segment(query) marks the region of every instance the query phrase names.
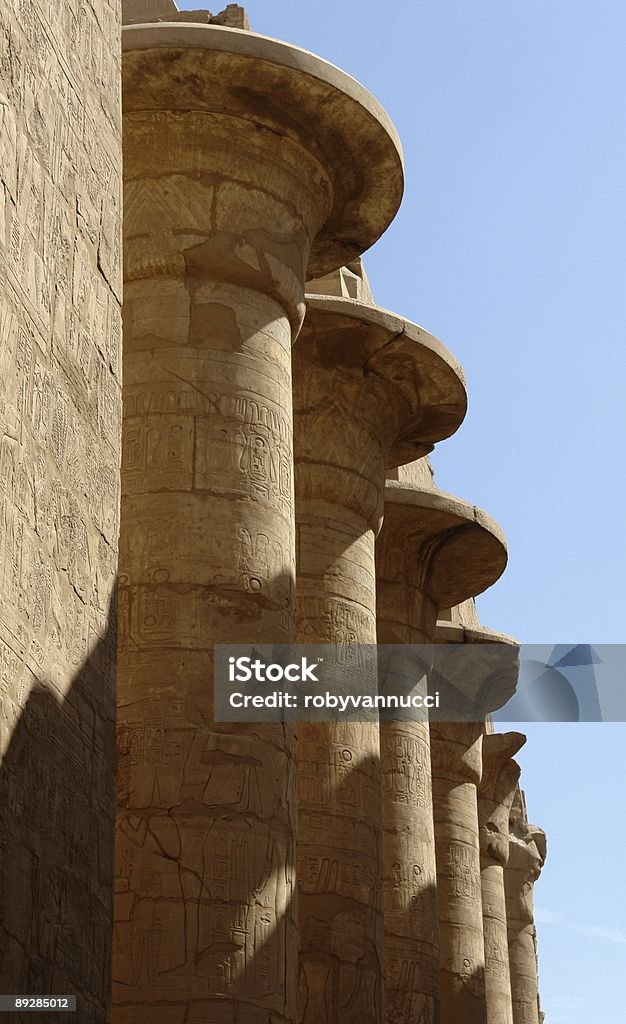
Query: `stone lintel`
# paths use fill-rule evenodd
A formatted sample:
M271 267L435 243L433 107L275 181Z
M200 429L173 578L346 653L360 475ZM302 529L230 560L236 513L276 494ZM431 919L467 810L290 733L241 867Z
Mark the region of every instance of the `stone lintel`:
M501 643L519 647L519 641L507 634L482 626L471 626L451 622L439 619L437 625L437 634L436 639L438 643Z
M122 0L122 16L124 25L139 24L153 24L159 22L205 24L220 25L240 30L250 30L250 23L245 8L238 4L228 4L224 10L215 15L207 9L185 10L180 12L174 0Z
M449 609L440 609L438 615L438 620L440 625L449 624L455 626L461 626L466 629L481 628L482 625L479 618L475 600L471 598ZM437 489L427 485L428 489Z
M306 287L306 292L311 295L331 296L351 298L370 305L375 305L370 283L361 258L359 257L346 266L340 268L322 277L308 281Z
M122 25L152 23L162 20L169 20L176 17L179 13L178 8L174 0L122 0Z
M283 138L302 147L319 165L319 189L327 188L326 175L331 181L330 214L313 245L307 276L314 279L351 262L376 241L395 216L401 200L404 183L402 149L396 130L385 111L364 87L339 69L307 51L264 36L214 24L178 24L166 22L149 25L128 25L122 32L124 111L145 115L158 111L170 114L193 111L247 123L253 131L273 133L277 147Z
M429 457L425 456L420 459L402 466L398 466L390 470L387 475L387 480L397 481L423 489L431 490L436 489L434 481L434 471Z
M225 9L212 17L212 23L218 25L223 25L232 28L249 31L250 29L250 23L245 8L238 4L233 3L227 5Z

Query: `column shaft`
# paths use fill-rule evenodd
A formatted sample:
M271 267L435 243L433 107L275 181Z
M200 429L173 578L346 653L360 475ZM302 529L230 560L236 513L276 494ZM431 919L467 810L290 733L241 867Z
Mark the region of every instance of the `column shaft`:
M480 776L480 753L472 727L458 735L453 726L432 727L436 748L431 752L429 726L415 721L380 725L384 768L388 749L393 773L383 799L383 823L385 847L385 945L387 1022L416 1019L430 1022L440 1020L440 954L437 888L436 842L439 841L440 874L449 873L443 881L445 908L440 910L442 934L442 1003L454 1009L448 982L456 970L470 994L480 986L482 938L479 888L476 884L477 834L475 783ZM507 560L504 539L497 525L484 513L457 498L417 485L419 463L396 474L405 480L388 481L385 490L385 519L377 547L379 644L430 645L439 640L437 612L482 591L499 577ZM420 673L434 676L433 647L404 651L400 648L388 659L414 688ZM418 791L421 763L436 788ZM401 781L408 785L415 779L416 793L406 796ZM405 873L398 879L398 865L406 863ZM463 1000L458 1000L460 1014L467 1010ZM469 878L469 891L458 886ZM471 906L477 892L478 907Z
M485 734L483 741L483 774L478 800L480 832L482 901L485 949L485 979L487 1010L487 1024L513 1024L513 1016L509 962L504 873L509 855L509 816L520 771L519 766L511 757L525 741L520 733Z
M436 877L429 739L427 724L381 725L381 769L384 878L384 915L385 1011L388 1024L405 1020L417 1020L430 1024L438 1020L437 970L438 964L438 931L436 907Z
M542 1024L539 1003L536 934L534 922L533 897L534 884L538 878L546 856L546 839L544 831L527 822L523 793L517 790L511 813L509 856L505 876L506 905L508 930L508 946L512 994L513 1024Z
M301 941L300 993L303 1024L382 1024L382 859L380 826L379 749L378 726L348 722L335 725L313 724L300 726L298 756L299 790L298 870ZM374 532L365 520L338 505L332 512L320 502L298 502L298 578L297 617L299 642L375 644L375 619ZM296 463L297 476L301 482L303 473Z
M160 111L126 115L126 292L124 352L125 398L120 603L119 739L120 751L115 978L116 1022L153 1020L154 1005L168 1006L168 1024L198 1019L293 1022L296 1014L297 947L295 917L295 756L293 732L277 726L218 726L211 721L213 642L286 642L294 639L294 534L291 369L292 325L297 331L303 309L303 284L310 243L327 212L331 188L315 158L287 139L277 149L268 133L220 114Z
M430 731L433 768L433 799L437 870L437 893L441 957L440 980L441 1020L447 1023L461 1021L465 1024L486 1024L485 1002L484 951L477 800L477 789L481 776L482 725L478 723L431 723Z
M460 369L445 348L424 330L372 305L339 298L311 298L303 329L294 350L295 459L298 584L297 609L298 639L302 642L376 644L375 537L381 526L385 477L388 467L423 455L434 442L456 430L465 412L465 391ZM363 723L344 723L339 727L304 726L300 732L299 765L300 780L298 849L301 928L301 992L303 1024L383 1024L383 929L381 881L384 873L381 836L379 727ZM427 746L423 732L392 737L385 785L397 789L392 761L407 766L407 792L396 794L399 802L423 795L425 814L429 806ZM429 862L421 847L429 823L411 819L411 831L398 846L398 911L408 903L429 919L429 907L421 902L422 883L414 870ZM429 959L429 938L421 948L398 954L387 976L396 972L404 1006L407 992L410 1014L418 964ZM408 868L411 879L401 877Z
M509 962L503 868L501 864L483 861L481 869L481 878L485 951L485 978L488 1024L513 1024Z
M384 888L385 1019L388 1024L404 1021L439 1022L438 970L439 958L431 756L428 723L397 721L380 725ZM391 508L377 547L378 604L378 640L380 644L394 643L424 644L432 642L438 607L431 597L396 575L397 555L401 555L401 565L412 560L405 537L392 520Z
M514 1024L540 1024L536 943L534 924L527 924L521 929L514 924L509 933L509 955L512 995L513 1015Z

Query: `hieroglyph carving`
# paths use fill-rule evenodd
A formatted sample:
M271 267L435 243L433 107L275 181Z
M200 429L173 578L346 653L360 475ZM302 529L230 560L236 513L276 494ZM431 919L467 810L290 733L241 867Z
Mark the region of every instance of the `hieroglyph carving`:
M118 2L74 0L55 5L39 0L7 0L0 8L0 693L0 783L2 811L0 873L5 915L0 927L0 990L78 993L82 1020L105 1023L109 989L113 783L112 739L114 650L109 618L117 563L121 397L121 212L120 63L113 41L120 33ZM30 873L32 893L24 903L11 898Z

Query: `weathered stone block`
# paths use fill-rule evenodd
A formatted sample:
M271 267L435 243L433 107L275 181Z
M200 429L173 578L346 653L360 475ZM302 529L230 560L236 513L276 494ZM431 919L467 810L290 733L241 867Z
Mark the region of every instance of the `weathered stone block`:
M0 924L0 992L77 993L82 1021L105 1024L110 988L114 790L115 614L121 426L121 135L119 39L121 10L117 2L51 4L42 0L13 0L0 6L0 698L0 905L7 910Z

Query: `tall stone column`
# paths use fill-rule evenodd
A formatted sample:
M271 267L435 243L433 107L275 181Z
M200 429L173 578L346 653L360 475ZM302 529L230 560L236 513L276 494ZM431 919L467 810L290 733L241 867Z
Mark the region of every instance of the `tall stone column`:
M482 753L484 722L476 721L430 722L435 834L438 884L437 889L441 960L440 989L442 1022L461 1020L469 1024L486 1024L485 964L477 793L482 777ZM502 706L515 690L517 678L516 646L510 639L481 627L467 628L445 622L437 626L437 642L458 645L451 649L446 668L446 679L454 680L454 661L458 660L459 692L473 696L484 715ZM481 652L482 656L468 661L459 643L491 644Z
M484 957L479 848L476 790L481 778L482 726L478 723L430 723L433 780L434 823L437 865L437 895L440 938L440 993L442 1021L462 1020L468 1024L486 1024L484 969Z
M376 644L375 538L381 523L386 468L416 458L457 428L465 411L465 391L460 371L445 349L425 331L375 307L345 298L310 297L305 324L294 349L294 390L297 533L297 633L299 642ZM300 999L302 1024L381 1024L383 1017L382 980L383 967L382 862L379 779L380 759L378 726L345 722L340 725L305 725L300 729L298 862L301 935Z
M487 1014L487 1024L513 1024L513 1015L509 964L504 873L509 854L509 817L521 768L512 758L525 742L525 737L518 732L486 734L483 739L483 776L478 798L480 837L482 900L485 954L485 979Z
M541 1024L542 1017L539 1003L536 934L534 921L533 898L534 885L539 876L546 858L547 847L545 833L540 829L528 823L523 793L517 789L510 817L510 838L508 863L505 873L506 904L508 931L508 944L513 1010L513 1024Z
M303 318L305 274L322 274L361 252L384 230L397 209L402 189L402 163L394 130L373 97L342 72L304 51L249 33L206 25L166 24L128 27L123 32L125 225L124 443L120 597L119 778L114 1024L169 1024L294 1022L296 1013L297 947L295 920L295 758L293 729L217 725L212 722L212 645L216 642L281 642L294 640L294 534L292 438L291 345Z
M429 723L399 722L380 724L383 843L384 851L385 1007L387 1024L416 1020L428 1024L439 1021L439 951ZM438 610L482 592L498 578L506 565L506 548L500 531L485 514L451 496L410 484L388 482L385 491L385 519L377 544L377 582L378 640L380 644L431 644L435 637Z

